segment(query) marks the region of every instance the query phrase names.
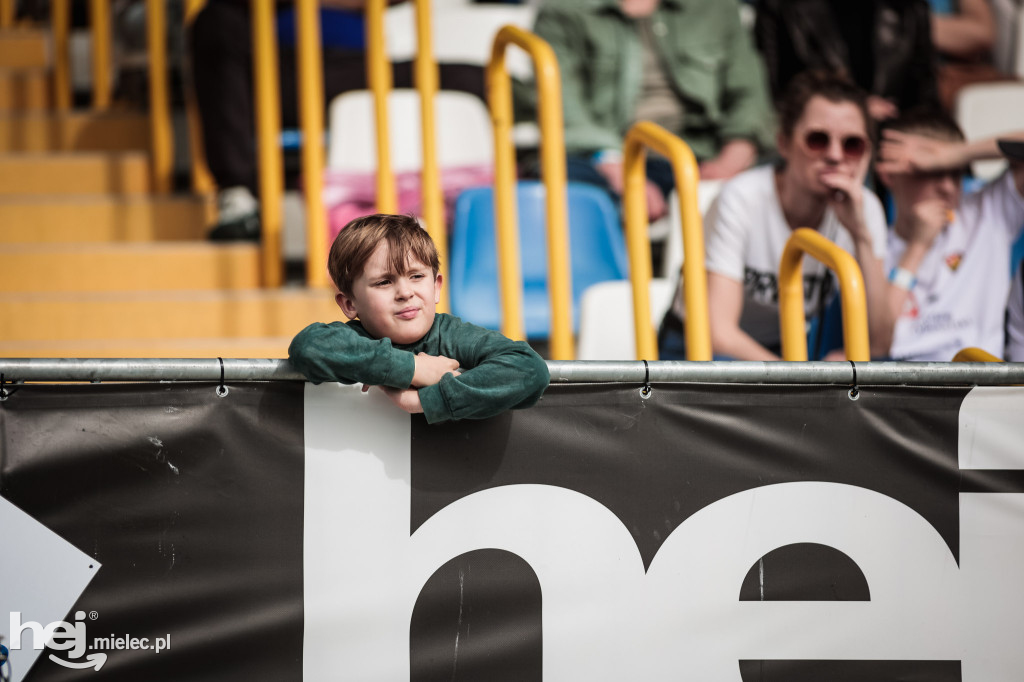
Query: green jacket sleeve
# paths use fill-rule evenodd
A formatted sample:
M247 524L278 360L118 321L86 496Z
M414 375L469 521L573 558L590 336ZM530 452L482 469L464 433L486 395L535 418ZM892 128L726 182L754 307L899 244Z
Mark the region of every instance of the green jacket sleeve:
M718 135L723 142L735 139L747 139L756 144L762 150L771 149L773 144L772 133L774 128L773 111L770 104L765 71L762 60L755 50L749 31L741 24L738 13L730 3L723 3L727 19L724 23L728 57L725 61L721 95L722 119Z
M534 32L548 43L554 52L558 63L562 88L562 98L566 148L569 153L591 151L601 149L619 149L622 145L622 132L611 124L612 119L607 117L607 123L600 122L591 114L591 106L585 96L585 74L590 65L585 63L589 50L586 41L587 32L582 26L585 10L575 9L548 8L541 6L535 21Z
M546 362L525 342L515 342L497 332L481 328L454 318L449 318L442 331L438 353L459 360L462 374L444 376L439 383L419 389L419 397L428 423L462 419L482 419L494 416L506 410L529 407L536 403L547 386L550 378Z
M339 322L329 324L315 323L302 330L292 341L289 348L289 359L292 365L313 383L335 381L348 384L361 383L405 389L410 387L415 369L415 358L413 352L394 348L388 338L376 340L363 335L353 326Z

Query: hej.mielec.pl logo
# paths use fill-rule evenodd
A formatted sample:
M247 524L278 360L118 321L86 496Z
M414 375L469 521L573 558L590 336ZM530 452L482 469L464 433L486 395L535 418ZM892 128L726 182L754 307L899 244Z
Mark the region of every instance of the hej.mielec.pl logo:
M92 668L98 672L106 662L108 650L153 650L156 654L169 649L171 645L170 633L156 638L111 635L88 638L86 631L86 618L93 620L99 617L95 612L75 611L74 622L55 621L46 625L33 621L22 622L22 612L15 611L10 613L9 631L10 635L9 649L13 651L29 647L40 651L45 647L54 652L65 652L63 658L53 653L49 655L50 660L65 667L80 669ZM27 641L26 634L31 634L31 644Z

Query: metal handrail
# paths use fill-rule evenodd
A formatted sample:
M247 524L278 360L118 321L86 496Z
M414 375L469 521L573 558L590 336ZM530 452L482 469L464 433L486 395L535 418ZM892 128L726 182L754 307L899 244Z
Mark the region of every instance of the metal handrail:
M53 35L54 75L53 76L54 100L55 107L58 111L63 112L70 110L72 102L72 88L70 72L70 0L51 0L50 15L51 30Z
M953 359L953 362L988 362L999 363L1004 362L1004 360L980 348L974 347L967 347L957 352Z
M15 11L15 0L0 0L0 29L6 29L10 28L14 25Z
M200 195L208 195L213 193L216 189L214 180L206 162L199 112L193 83L191 78L187 78L185 90L185 108L189 139L189 150L191 166L190 176L193 191ZM186 0L184 8L184 22L187 27L191 26L197 14L206 5L206 0Z
M620 382L641 385L645 383L684 383L809 385L868 386L895 385L918 386L1024 385L1024 363L949 362L835 362L659 361L644 363L637 361L548 361L552 384ZM19 382L175 381L304 381L304 376L283 359L43 359L0 359L0 372L7 387Z
M282 206L283 186L283 154L279 143L281 127L279 106L280 96L277 57L278 50L275 32L275 3L264 0L251 0L255 114L257 139L261 234L261 255L264 287L279 287L283 282L282 240L283 222Z
M840 283L844 344L847 359L853 361L869 361L870 357L866 299L862 273L854 257L815 230L808 228L797 228L790 237L784 249L779 269L779 308L783 359L789 361L806 361L808 357L802 269L802 259L805 253L814 257L836 273Z
M515 199L516 168L512 128L513 120L511 79L505 64L505 54L509 45L517 45L532 57L538 94L542 181L546 189L546 213L548 245L548 283L551 302L550 354L555 360L571 360L574 356L571 317L571 285L567 207L567 187L560 71L555 55L549 44L534 34L519 27L509 25L501 28L495 36L487 69L488 95L494 132L495 174L495 217L502 311L502 333L513 339L525 339L523 312L518 220Z
M146 13L149 92L149 109L151 148L151 160L153 188L156 192L169 193L173 187L174 142L167 71L166 20L166 3L161 0L146 0Z
M327 286L326 216L322 195L324 165L324 102L322 52L318 0L297 0L295 4L299 107L302 135L302 167L306 216L306 243L307 285L315 287Z
M110 0L91 0L89 5L92 59L93 98L92 103L93 109L100 111L108 109L111 102L111 81L110 77L112 38Z
M419 94L422 155L421 188L423 218L427 229L437 249L441 265L440 274L447 280L448 247L443 192L441 183L436 138L435 100L439 85L439 72L433 49L430 0L413 0L416 24L417 48L414 60L414 85ZM384 28L387 0L369 0L366 5L366 44L368 85L373 95L377 145L377 210L384 213L395 213L398 209L397 193L390 153L389 95L393 88L392 65L387 55ZM444 312L449 310L448 290L443 288L437 310Z
M627 133L624 144L623 161L624 186L623 203L626 236L629 249L637 359L658 359L658 353L655 335L650 319L649 283L651 279L651 265L650 246L647 235L646 174L645 169L646 149L650 148L669 159L672 166L681 208L681 224L684 252L682 276L686 310L686 337L687 359L693 361L708 361L712 359L702 221L697 200L699 172L694 154L685 142L662 127L649 121L640 121L633 125Z

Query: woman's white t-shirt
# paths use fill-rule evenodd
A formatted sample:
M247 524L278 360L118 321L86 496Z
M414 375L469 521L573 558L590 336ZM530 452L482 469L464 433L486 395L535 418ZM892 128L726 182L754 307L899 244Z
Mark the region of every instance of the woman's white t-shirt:
M765 347L779 346L780 340L778 297L778 274L781 257L792 230L785 219L776 189L773 166L767 165L748 170L726 183L705 217L706 269L742 283L744 296L740 327ZM805 308L808 319L824 308L838 288L833 277L822 263L808 256L803 261ZM863 189L864 214L876 257L884 260L886 249L886 223L882 204L873 192ZM816 230L848 252L854 254L854 240L829 207Z

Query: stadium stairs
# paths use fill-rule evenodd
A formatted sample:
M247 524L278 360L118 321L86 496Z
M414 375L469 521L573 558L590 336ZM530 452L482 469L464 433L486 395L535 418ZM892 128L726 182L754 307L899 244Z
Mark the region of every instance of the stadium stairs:
M310 321L338 319L330 291L300 287L262 289L259 250L253 243L209 244L203 237L215 213L212 197L156 194L151 188L149 125L146 114L114 110L55 112L48 33L19 27L0 31L0 357L203 357L286 358L289 339Z

